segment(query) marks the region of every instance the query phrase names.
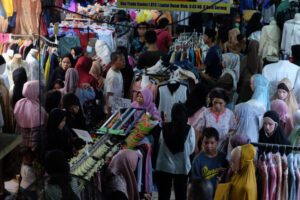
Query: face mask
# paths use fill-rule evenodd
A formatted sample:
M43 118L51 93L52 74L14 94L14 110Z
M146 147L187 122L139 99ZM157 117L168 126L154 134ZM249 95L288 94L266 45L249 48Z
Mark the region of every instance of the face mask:
M86 50L87 50L88 53L92 53L93 48L91 46L87 46Z

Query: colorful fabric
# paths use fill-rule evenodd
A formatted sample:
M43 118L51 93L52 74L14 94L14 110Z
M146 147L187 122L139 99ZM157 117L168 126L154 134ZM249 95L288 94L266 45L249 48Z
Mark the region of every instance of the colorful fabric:
M144 139L144 138L152 129L152 124L150 118L150 116L146 114L145 113L132 131L131 131L129 135L126 139L125 141L126 143L123 147L123 149L133 149L133 150L138 146L140 141Z

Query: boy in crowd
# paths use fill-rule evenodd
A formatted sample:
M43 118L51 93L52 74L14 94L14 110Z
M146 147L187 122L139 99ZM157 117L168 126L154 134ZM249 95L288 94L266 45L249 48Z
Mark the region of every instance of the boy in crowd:
M214 128L206 128L203 130L202 149L203 151L196 156L193 162L192 169L192 179L199 179L197 178L203 179L210 180L213 186L213 197L215 192L217 183L217 177L219 173L219 171L223 169L228 167L228 163L226 159L226 155L218 151L217 148L219 140L219 135L218 131Z
M213 197L213 187L212 183L208 180L202 179L194 179L188 184L187 195L187 200L213 200L212 195Z
M110 115L112 111L111 107L109 105L110 96L123 97L123 79L121 71L125 66L125 58L122 52L115 52L111 54L111 67L108 72L106 76L106 78L104 86L104 91L106 95L106 104L107 114Z

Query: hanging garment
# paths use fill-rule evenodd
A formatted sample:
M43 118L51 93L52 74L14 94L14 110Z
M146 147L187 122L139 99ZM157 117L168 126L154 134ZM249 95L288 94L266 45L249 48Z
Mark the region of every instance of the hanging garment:
M29 53L26 58L26 62L28 63L29 73L29 80L40 80L41 78L41 81L44 86L46 85L45 83L44 70L41 65L40 70L39 68L39 64L37 59L30 53Z
M282 158L282 163L283 179L283 184L282 189L281 200L289 200L289 190L288 175L289 175L288 162L286 155L283 155Z
M166 114L167 118L166 122L170 122L171 120L171 111L174 104L179 102L183 103L186 101L187 97L187 87L184 85L180 84L177 90L172 93L171 94L170 90L167 85L159 87L159 109L158 107L159 113L163 112Z
M268 158L268 162L267 162L269 174L270 181L269 192L269 200L275 200L276 198L276 194L277 180L277 176L275 166L273 162L272 154L270 151L267 156Z
M281 49L283 49L285 53L286 53L291 56L292 56L291 47L292 46L296 44L300 44L300 33L299 29L300 25L300 21L296 19L293 19L286 21L284 24L282 35L281 45Z
M277 181L276 194L276 198L274 199L279 200L281 199L282 181L282 166L281 157L280 153L277 153L273 155L273 157L276 169L277 177Z
M76 35L72 35L74 36L69 36L63 37L59 39L59 44L58 51L60 55L60 56L64 56L65 54L70 53L71 49L71 48L76 47L80 47L81 43L80 45L80 40L78 36Z
M296 178L296 198L294 199L299 200L300 200L300 173L298 164L300 160L298 159L300 158L298 153L297 155L296 153L294 161L294 167Z
M278 56L279 54L279 45L281 34L281 32L278 26L277 25L275 20L274 20L268 25L263 27L259 44L259 50L258 55L263 59L268 56Z
M296 177L294 167L294 156L291 152L288 156L287 160L288 162L288 167L290 176L288 177L290 177L289 182L289 200L296 200Z
M262 182L260 183L261 191L261 195L260 200L269 200L269 180L267 166L265 162L266 161L262 161L262 156L261 156L258 162L258 164L262 178Z

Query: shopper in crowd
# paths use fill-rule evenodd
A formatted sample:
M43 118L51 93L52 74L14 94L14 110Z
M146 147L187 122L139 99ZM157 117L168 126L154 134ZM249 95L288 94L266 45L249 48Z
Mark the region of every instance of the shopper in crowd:
M294 120L295 124L293 125L295 125L293 130L291 134L288 139L289 139L290 143L291 141L292 146L300 146L300 110L297 110L294 116Z
M292 123L293 125L294 121L293 118L295 113L299 108L297 101L294 94L291 82L288 78L285 78L279 82L277 88L277 92L274 96L273 99L279 99L285 101L288 107L288 113Z
M67 70L66 74L65 83L65 87L60 90L62 93L62 95L64 95L68 93L72 93L76 95L79 99L80 100L80 104L83 105L86 101L91 100L93 100L95 97L95 93L93 88L91 87L89 83L82 83L79 88L78 86L79 76L77 70L72 68L71 68Z
M257 186L255 172L255 167L254 160L256 153L254 146L250 144L246 144L246 145L235 147L231 153L231 160L230 164L231 168L234 172L234 174L231 179L231 186L228 191L220 191L223 193L229 193L229 199L253 200L257 200ZM220 196L216 192L216 197Z
M240 60L239 55L231 53L226 53L222 55L223 60L222 64L223 68L223 71L219 79L217 80L213 78L212 79L209 75L202 73L201 74L201 78L205 79L205 81L209 86L211 88L219 87L224 89L228 91L230 95L230 101L226 107L231 109L232 110L233 110L234 104L237 100L237 84L239 80L240 72Z
M206 29L205 31L204 38L204 40L203 38L205 44L208 45L209 49L205 58L204 62L205 63L201 65L200 70L204 71L205 69L205 73L210 77L215 79L219 79L220 75L221 77L223 67L222 66L222 52L220 48L215 44L216 38L216 31L215 31L211 29Z
M72 149L71 141L72 137L72 133L69 130L66 125L66 111L56 108L51 111L49 115L49 118L47 126L47 148L45 148L49 151L50 150L58 149L64 152L65 156L69 159L73 156Z
M137 93L137 95L136 99L131 105L131 107L145 109L147 113L151 116L150 119L153 120L161 120L161 118L159 114L155 104L153 102L153 96L150 90L146 88L142 89ZM140 113L141 112L136 112L134 117L138 117L138 116Z
M16 128L15 133L23 136L22 146L26 146L31 148L33 150L37 150L40 143L40 137L42 133L41 131L41 127L45 126L47 122L47 114L43 107L40 106L39 97L39 81L29 81L24 84L22 95L23 94L24 98L18 101L15 106L14 110L14 114L16 122Z
M262 27L261 18L262 20L262 15L258 12L257 12L253 14L250 20L247 25L246 30L246 38L249 40L255 40L259 42L260 40L260 35Z
M124 89L123 78L121 71L125 66L126 64L125 58L122 52L115 52L111 54L111 65L112 65L107 74L104 87L104 91L106 96L106 106L107 112L110 116L112 109L109 104L110 98L111 96L122 97L123 97L124 93Z
M157 40L156 45L158 49L168 54L169 50L170 45L171 47L172 39L171 35L168 30L169 24L169 20L167 18L163 18L159 21L158 25L158 29L156 30L155 31L157 36Z
M4 79L0 77L0 104L2 112L1 111L2 116L0 114L0 120L2 118L1 122L2 121L3 128L3 132L6 133L10 133L14 132L14 118L10 103L9 98L9 91L5 84Z
M123 82L124 96L125 98L129 98L129 93L131 85L133 80L134 74L133 69L129 62L128 52L126 48L121 46L119 47L118 47L116 51L122 53L124 55L125 61L125 67L121 69L122 76L123 78Z
M84 56L84 52L82 48L80 47L73 47L75 48L71 48L70 54L72 55L73 60L71 60L71 64L72 63L71 65L73 69L75 67L78 60L81 56Z
M202 134L203 130L207 127L213 127L218 130L219 136L219 141L218 148L226 153L227 149L226 141L229 137L233 135L236 129L236 120L233 112L225 107L226 103L228 103L229 99L227 94L225 90L219 88L216 88L209 94L209 98L211 106L205 109L200 115L200 116L197 121L195 129L200 132L200 136Z
M36 173L34 168L33 165L36 160L36 154L29 148L24 148L21 153L22 155L22 160L21 171L20 173L22 178L20 184L20 191L23 191L29 187L36 179Z
M250 85L250 81L251 77L255 74L258 74L262 72L262 70L260 67L260 60L258 56L259 43L255 40L251 40L248 45L247 52L245 56L241 59L240 68L240 77L238 85L239 101L240 102L244 102L248 101L251 97L253 91L251 91Z
M212 183L208 180L204 179L194 179L193 181L192 179L188 185L187 196L187 200L213 200L212 195L213 197L213 187Z
M213 185L213 191L212 196L213 198L216 188L217 182L217 178L219 171L223 170L228 167L228 163L226 159L226 155L218 151L217 148L219 141L219 135L218 131L214 128L206 128L203 130L202 137L203 137L202 142L202 151L197 155L193 161L191 175L192 179L199 179L197 178L210 180L210 181Z
M98 85L98 81L89 73L93 63L92 59L84 56L83 56L79 58L76 64L75 69L77 70L79 77L77 85L78 87L82 87L82 84L88 84L95 90L97 89Z
M27 81L27 76L26 71L24 67L22 67L15 69L13 72L13 76L14 86L11 88L13 88L10 92L11 102L10 100L12 108L14 108L15 105L20 99L24 98L24 97L22 93L23 87L24 85Z
M136 178L135 173L137 167L138 159L138 152L133 150L125 149L117 153L112 159L108 167L106 177L106 182L105 186L107 189L106 193L110 200L139 200L140 196L138 191L138 187Z
M190 155L194 152L195 146L195 136L194 129L187 124L188 120L187 111L183 103L177 103L172 107L171 118L171 122L163 124L162 129L162 136L159 143L159 150L156 163L156 169L158 193L158 200L166 200L170 199L171 191L174 182L175 196L176 199L186 199L186 194L188 179L188 174L191 168L190 159Z
M45 106L45 109L48 114L55 108L61 108L62 106L62 93L60 91L56 90L50 90L47 94Z
M49 177L47 184L44 189L41 195L44 199L48 199L52 200L57 199L72 199L77 200L81 199L80 196L80 192L79 187L76 181L71 177L70 172L70 168L67 160L63 152L59 150L54 150L49 152L48 152L45 158L45 169Z
M271 101L271 110L276 111L279 116L279 124L278 124L284 132L285 133L287 137L289 137L293 129L293 125L291 122L291 120L288 113L288 107L286 103L282 100L278 99Z
M300 66L300 46L299 44L295 44L297 45L293 45L291 48L292 52L293 63L296 65Z
M58 79L55 81L54 81L53 85L53 89L58 90L64 87L64 82L62 80Z
M61 59L61 66L60 66L54 70L50 77L48 81L48 90L53 89L54 85L54 82L59 79L60 80L64 81L65 79L65 74L67 70L67 69L71 68L72 64L71 62L72 60L73 59L71 54L65 54Z
M69 93L63 96L63 108L66 109L67 114L66 115L66 124L71 130L72 128L86 130L86 124L85 119L83 115L83 110L82 112L80 101L78 97L74 94L73 93Z
M93 63L89 73L91 75L97 80L98 84L98 89L103 89L104 84L104 80L102 76L102 68L100 64L99 59L95 60L97 61L93 61Z
M263 128L260 130L259 135L259 142L261 143L280 144L290 145L290 143L287 139L286 135L279 125L279 118L278 114L274 111L268 111L264 114L263 121Z
M192 126L195 130L196 138L195 153L197 153L201 150L198 149L198 143L200 136L199 130L198 132L196 128L197 126L197 121L199 118L201 114L205 109L206 107L209 90L207 86L204 84L200 82L201 83L196 84L194 88L190 94L186 102L185 103L186 109L187 107L188 117L188 125Z
M138 24L136 28L137 30L138 36L132 41L131 46L130 55L134 57L135 61L136 62L137 62L140 55L148 49L146 48L148 48L146 44L145 35L149 26L150 25L145 22L142 22Z
M168 67L168 57L167 53L164 52L159 50L156 45L157 39L157 37L155 31L147 31L145 35L145 40L148 45L148 50L141 54L138 60L137 67L139 69L143 69L148 68L154 66L161 58L166 67L167 65Z
M131 28L132 25L129 19L129 17L125 10L119 10L115 16L113 17L113 21L117 37L117 40L118 46L122 46L126 48L128 52L130 49L130 41L132 40L132 36L133 32Z

